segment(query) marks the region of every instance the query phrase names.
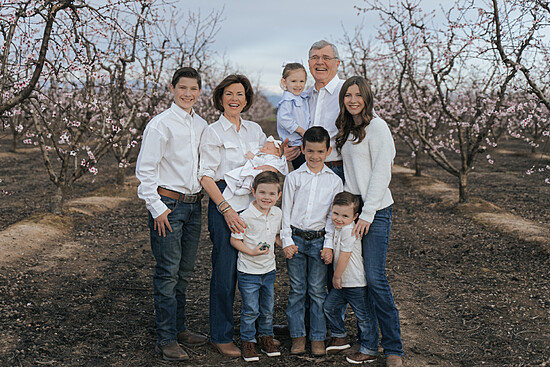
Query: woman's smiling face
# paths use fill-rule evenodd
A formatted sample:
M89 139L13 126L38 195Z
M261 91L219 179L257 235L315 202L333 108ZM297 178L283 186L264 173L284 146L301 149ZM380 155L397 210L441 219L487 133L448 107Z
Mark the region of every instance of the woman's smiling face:
M240 114L247 104L244 86L240 83L234 83L224 88L222 96L222 105L224 109L224 114L231 116L241 115Z

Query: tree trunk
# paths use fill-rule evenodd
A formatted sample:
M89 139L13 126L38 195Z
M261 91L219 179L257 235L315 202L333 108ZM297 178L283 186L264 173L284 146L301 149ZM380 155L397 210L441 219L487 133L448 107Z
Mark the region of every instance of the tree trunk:
M56 191L50 202L50 209L51 213L58 215L61 215L64 201L65 190L63 187L59 186Z
M468 184L467 177L467 173L463 171L459 171L459 202L462 203L467 202L469 201Z
M17 149L17 134L15 131L12 136L12 142L10 150L10 152L16 153Z
M116 174L116 180L115 182L116 186L123 186L125 182L126 173L124 167L119 167Z
M418 177L422 176L422 169L420 159L421 161L421 156L422 152L419 150L415 152L415 176Z

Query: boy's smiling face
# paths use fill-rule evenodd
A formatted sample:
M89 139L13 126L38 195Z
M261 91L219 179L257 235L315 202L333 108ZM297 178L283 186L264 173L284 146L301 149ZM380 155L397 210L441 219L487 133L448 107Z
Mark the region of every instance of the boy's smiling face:
M306 163L308 167L312 172L316 173L320 172L323 168L325 160L330 154L332 150L332 146L327 149L326 142L315 142L305 141L301 148L303 153L305 157Z
M339 229L353 222L357 217L359 213L354 213L353 205L333 205L332 208L331 219L335 227Z
M255 205L261 212L266 212L272 207L276 204L281 195L280 188L278 184L274 183L262 183L257 186L256 190L252 189L252 192L255 198Z
M191 114L192 107L197 101L201 91L198 84L197 80L193 78L181 77L175 86L170 85L174 96L174 100L175 104L187 112Z

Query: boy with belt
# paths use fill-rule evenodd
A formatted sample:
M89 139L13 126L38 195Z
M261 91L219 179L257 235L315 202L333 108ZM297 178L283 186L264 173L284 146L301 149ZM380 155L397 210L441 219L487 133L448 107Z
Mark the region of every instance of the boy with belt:
M305 354L306 333L305 322L305 309L306 291L310 298L310 338L312 355L319 356L325 354L326 322L323 311L326 291L327 264L332 262L332 242L325 243L325 226L330 217L329 213L334 196L343 190L342 180L330 169L325 166L325 160L331 151L329 134L324 128L317 126L308 129L303 136L302 151L307 162L286 177L284 185L282 202L283 218L281 234L290 283L290 289L286 313L292 342L291 354Z
M153 278L157 341L155 350L166 360L179 361L190 359L188 355L177 342L188 346L204 345L207 341L206 337L193 333L187 329L185 314L186 290L190 276L193 272L201 229L201 186L198 178L199 144L202 133L207 124L205 120L196 114L193 109L201 90L201 78L199 73L191 67L182 67L174 73L171 84L174 99L171 107L153 118L146 127L136 166L136 175L141 183L138 189L138 196L145 201L148 212L151 246L156 262Z

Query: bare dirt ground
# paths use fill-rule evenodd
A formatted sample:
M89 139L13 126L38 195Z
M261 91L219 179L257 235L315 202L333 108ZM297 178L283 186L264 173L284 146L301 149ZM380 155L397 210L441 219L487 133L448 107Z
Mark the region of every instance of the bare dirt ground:
M550 366L550 276L549 239L543 235L549 226L550 188L540 178L524 177L532 159L527 148L510 143L502 153L494 153L495 166L480 162L471 176L472 205L465 206L448 199L448 185L454 187L455 179L425 160L425 172L439 180L419 179L402 169L395 171L391 186L395 201L393 222L387 265L388 276L401 317L406 366ZM155 262L150 252L145 207L135 195L136 181L131 179L125 188L113 188L114 172L105 162L97 176L87 176L77 183L66 205L67 215L63 217L49 216L45 209L54 188L47 176L36 149L25 149L16 154L6 152L6 142L0 138L0 189L12 194L1 194L0 211L0 366L150 366L177 365L160 360L154 352L155 340L151 273ZM188 297L189 328L208 334L208 297L211 245L204 225L197 264ZM342 356L319 358L289 356L289 338L281 336L283 355L279 358L261 357L261 365L347 365ZM206 346L188 350L191 356L190 366L245 365L240 359L226 359ZM275 322L284 323L288 282L283 257L279 255L275 310ZM515 225L512 231L484 218L492 216ZM528 225L540 232L537 238L525 237L520 229ZM234 309L238 336L240 302L238 294ZM407 164L407 153L400 149L396 164ZM353 334L356 328L349 314L349 328ZM375 366L384 366L384 360L381 356ZM444 195L429 185L439 185Z

